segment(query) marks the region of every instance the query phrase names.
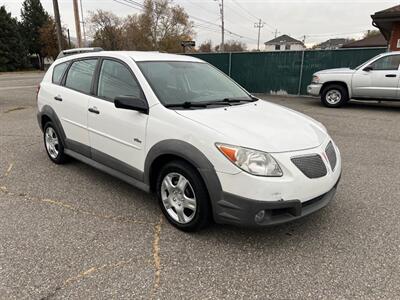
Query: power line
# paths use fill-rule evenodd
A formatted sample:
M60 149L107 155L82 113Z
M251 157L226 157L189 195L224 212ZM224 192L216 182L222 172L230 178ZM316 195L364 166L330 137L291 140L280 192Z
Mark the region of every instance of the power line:
M123 0L119 1L121 0L112 0L115 2L126 6L129 7L133 8L137 10L143 11L143 9L137 7L121 1L126 1L127 0Z
M258 17L257 17L254 15L244 7L238 2L236 0L232 0L236 5L240 7L243 11L247 13L248 15L257 20L260 18Z
M142 11L144 10L144 5L133 0L113 0L113 1L132 8ZM190 18L198 22L206 23L207 24L215 27L222 30L221 25L218 25L208 20L188 14L189 18ZM250 41L256 41L256 39L245 36L232 31L224 26L224 33L234 36L241 39L246 39Z
M250 21L248 22L253 22L254 20L251 16L251 18L247 15L241 12L243 11L240 11L240 12L236 10L234 6L227 6L225 7L229 9L229 11L230 11L237 15L238 17L247 19L248 20Z

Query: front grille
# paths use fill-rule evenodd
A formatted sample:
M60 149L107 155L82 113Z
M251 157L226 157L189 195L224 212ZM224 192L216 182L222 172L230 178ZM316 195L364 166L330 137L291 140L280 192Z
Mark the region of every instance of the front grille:
M335 149L333 145L332 140L327 146L325 150L325 152L329 161L332 170L336 169L335 168L337 163L337 158Z
M290 160L303 172L304 176L305 175L309 178L319 178L324 176L327 174L327 170L325 165L320 155L314 154L314 155L295 157Z

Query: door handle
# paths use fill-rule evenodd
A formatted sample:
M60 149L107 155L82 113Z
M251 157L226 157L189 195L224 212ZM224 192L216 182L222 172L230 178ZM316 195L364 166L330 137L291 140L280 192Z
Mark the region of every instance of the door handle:
M395 74L388 74L384 76L386 77L393 78L397 77L397 75Z
M54 100L58 101L62 101L62 98L60 96L56 96L55 95Z
M89 112L97 114L100 114L100 112L96 107L92 107L88 109Z
M97 114L100 114L100 112L96 107L92 107L88 109L89 112Z

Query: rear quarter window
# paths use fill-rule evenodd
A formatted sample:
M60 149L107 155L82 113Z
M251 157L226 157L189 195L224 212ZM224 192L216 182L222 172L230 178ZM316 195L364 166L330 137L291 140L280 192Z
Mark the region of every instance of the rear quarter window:
M56 65L53 69L52 79L52 83L56 84L60 84L62 79L62 77L68 65L68 62L64 62L66 63L63 63Z

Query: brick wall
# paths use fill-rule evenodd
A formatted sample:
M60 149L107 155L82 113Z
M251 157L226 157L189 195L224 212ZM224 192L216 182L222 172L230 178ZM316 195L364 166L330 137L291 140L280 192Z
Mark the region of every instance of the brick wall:
M392 30L389 46L390 51L400 51L400 47L399 48L398 45L398 40L399 42L399 46L400 46L400 22L395 22L393 25Z

